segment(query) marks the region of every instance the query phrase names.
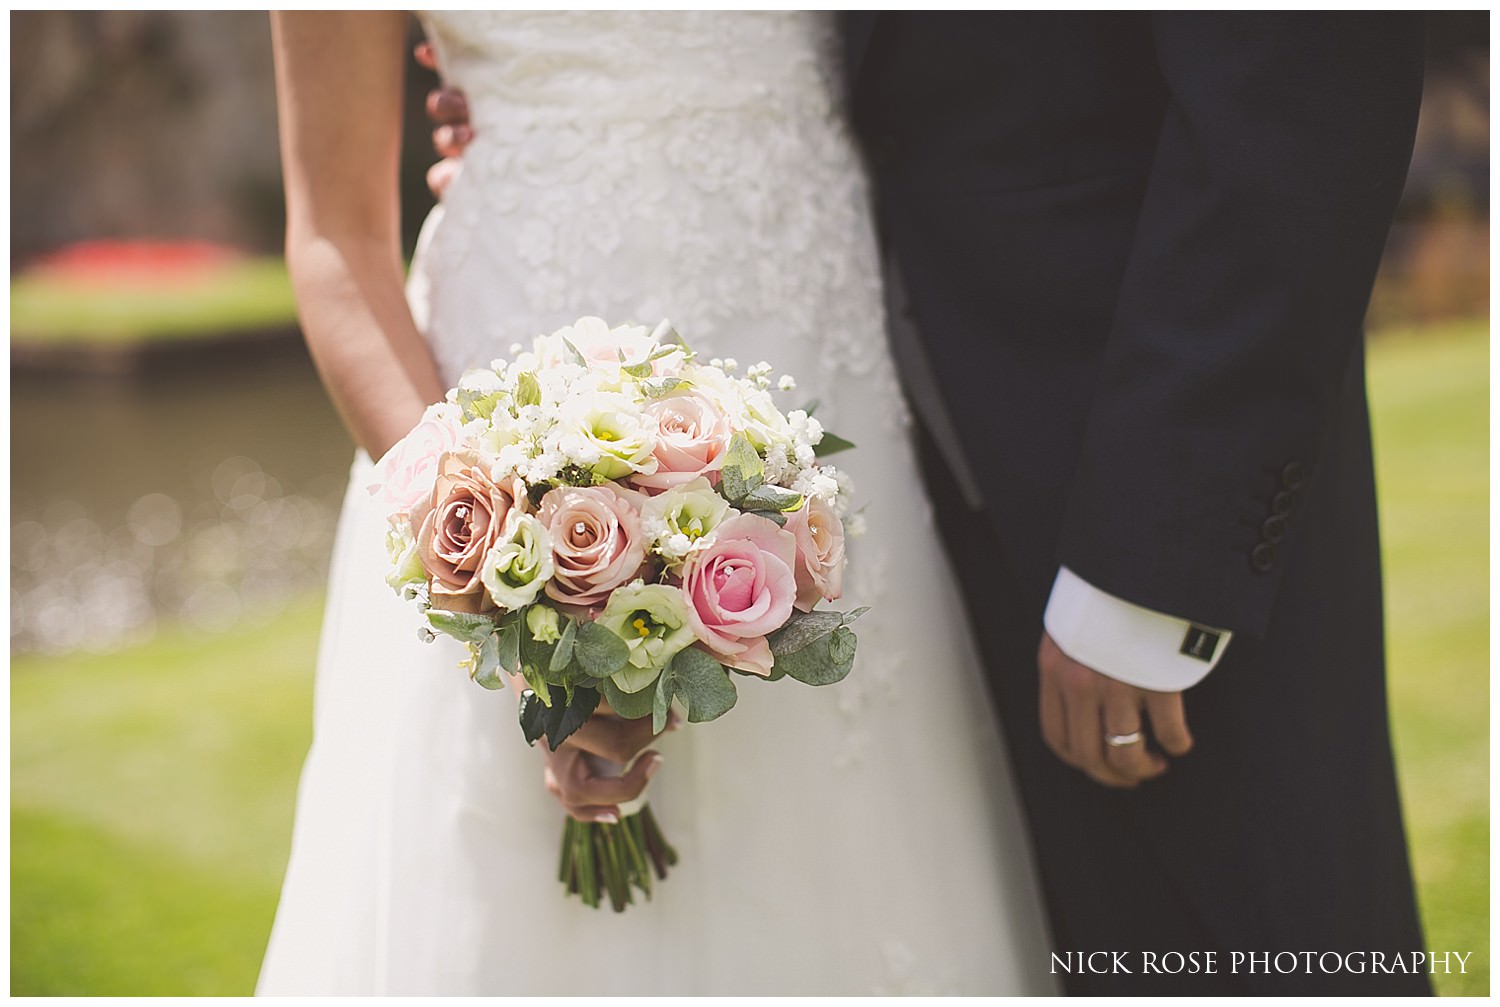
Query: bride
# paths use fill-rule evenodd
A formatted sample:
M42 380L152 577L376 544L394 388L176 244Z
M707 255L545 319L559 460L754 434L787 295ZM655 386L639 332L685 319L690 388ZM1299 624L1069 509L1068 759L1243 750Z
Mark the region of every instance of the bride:
M395 201L406 15L386 12L272 15L288 208L288 256L308 342L329 392L359 446L338 531L317 672L314 741L302 776L291 857L258 993L520 994L1051 993L1043 923L1018 808L954 584L944 563L905 434L905 414L885 344L877 264L863 176L839 111L831 15L796 13L431 13L422 17L449 81L467 92L477 140L425 228L403 292ZM578 767L523 743L513 697L468 682L455 640L419 641L417 612L385 586L384 517L366 491L372 465L463 372L582 315L650 323L667 316L703 355L770 361L801 381L788 408L818 399L819 418L860 445L840 461L853 477L869 530L852 545L846 606L870 605L853 674L829 690L744 681L733 716L631 743L653 745L651 805L682 858L652 899L618 916L565 897L554 873L563 812L542 782ZM610 814L610 790L568 777L604 799L569 805L582 818ZM641 725L595 718L620 739Z

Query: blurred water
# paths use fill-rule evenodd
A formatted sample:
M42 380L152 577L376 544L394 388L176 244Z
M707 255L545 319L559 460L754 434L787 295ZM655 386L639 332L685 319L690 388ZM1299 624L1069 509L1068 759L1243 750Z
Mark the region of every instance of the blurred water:
M212 631L270 614L294 596L322 585L353 447L303 354L270 348L247 359L159 366L125 377L47 375L12 371L11 651L109 650L149 638L164 621Z

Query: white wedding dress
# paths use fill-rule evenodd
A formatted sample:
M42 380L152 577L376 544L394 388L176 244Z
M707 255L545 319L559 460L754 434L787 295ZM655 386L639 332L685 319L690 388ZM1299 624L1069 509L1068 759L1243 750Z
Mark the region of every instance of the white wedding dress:
M818 417L860 446L837 461L852 474L869 531L852 544L845 609L867 604L854 671L841 685L819 689L738 677L739 706L714 724L686 725L657 742L665 760L651 787L651 806L682 859L654 896L619 915L566 898L555 876L563 812L541 784L541 758L520 737L513 694L484 691L458 670L459 644L418 641L418 613L384 585L383 517L365 494L369 461L356 461L338 532L317 674L314 741L302 778L291 858L258 993L492 994L1053 993L1043 921L1016 799L969 636L904 433L905 415L884 339L879 274L864 179L841 116L830 16L775 13L469 13L424 15L448 80L467 91L477 136L442 206L428 222L410 278L410 303L447 380L585 314L651 323L668 316L700 353L771 362L800 381L784 408L819 399Z

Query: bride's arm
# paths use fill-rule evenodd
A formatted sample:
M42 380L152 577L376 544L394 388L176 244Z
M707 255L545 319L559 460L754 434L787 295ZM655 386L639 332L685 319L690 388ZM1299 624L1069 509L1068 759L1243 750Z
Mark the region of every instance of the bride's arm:
M286 255L306 339L325 386L355 441L377 459L416 423L426 404L442 399L445 389L425 342L413 323L404 297L399 225L398 181L406 18L403 12L275 12L271 14L287 216Z

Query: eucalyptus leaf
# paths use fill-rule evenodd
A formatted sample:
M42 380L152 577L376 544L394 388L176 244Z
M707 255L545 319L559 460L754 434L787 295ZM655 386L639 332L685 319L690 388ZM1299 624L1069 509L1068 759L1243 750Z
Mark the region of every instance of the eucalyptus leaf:
M570 352L574 363L586 367L588 363L587 359L571 341L565 337L562 337L562 341Z
M653 734L660 734L665 728L668 714L674 693L675 681L672 663L663 670L653 694L652 723Z
M644 381L641 388L647 398L658 398L666 396L677 388L691 383L677 377L663 377Z
M576 621L570 618L565 620L565 626L550 659L549 666L552 672L562 672L572 661L578 625Z
M753 514L771 521L779 526L785 526L788 520L788 515L780 511L770 510L760 510L746 509L742 513Z
M818 686L836 683L846 677L852 668L857 641L853 632L845 626L841 627L794 652L776 657L775 664L783 669L788 676L809 685Z
M500 665L509 672L515 673L521 670L520 646L521 640L521 626L514 620L508 620L503 622L498 631L498 657Z
M788 489L770 484L763 484L746 495L739 505L745 510L787 512L797 511L805 504L805 496Z
M485 688L493 690L506 688L506 681L499 673L499 643L498 634L492 631L488 638L479 647L473 677L475 682Z
M625 643L609 630L595 622L587 622L579 625L574 646L574 659L584 672L591 677L601 679L609 677L625 666L629 658L629 651Z
M544 734L546 708L536 693L529 689L522 692L518 712L520 725L527 743L532 746Z
M433 629L462 641L479 645L494 632L496 624L492 616L430 608L426 612L427 620Z
M724 465L721 470L721 489L732 504L737 504L763 483L764 465L758 453L743 433L735 433L726 452Z
M688 722L698 723L710 721L722 715L734 706L737 700L737 690L725 668L706 653L692 646L678 653L671 664L675 682L674 694L684 701Z
M653 368L650 360L645 360L634 364L624 364L622 361L621 370L629 376L639 379L643 379L651 377L653 372Z
M612 679L606 678L600 682L599 689L611 708L621 717L627 719L638 719L653 715L655 689L649 687L634 693L626 693L615 685Z
M866 605L847 614L834 611L794 612L783 627L768 636L768 642L773 655L777 657L800 650L818 638L831 633L839 627L851 624L869 610Z
M825 431L818 444L814 446L815 456L819 458L824 458L843 451L850 450L856 447L854 443L834 434Z

